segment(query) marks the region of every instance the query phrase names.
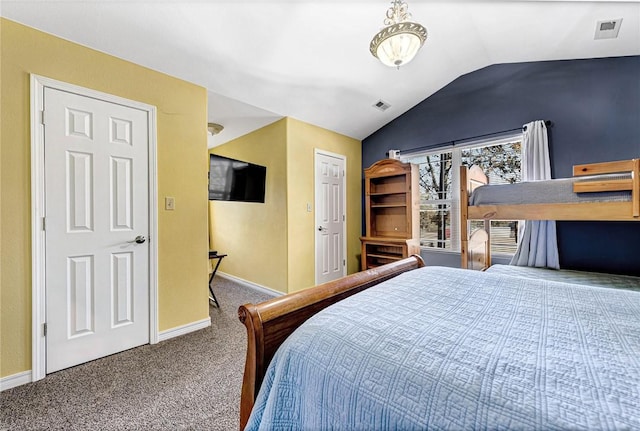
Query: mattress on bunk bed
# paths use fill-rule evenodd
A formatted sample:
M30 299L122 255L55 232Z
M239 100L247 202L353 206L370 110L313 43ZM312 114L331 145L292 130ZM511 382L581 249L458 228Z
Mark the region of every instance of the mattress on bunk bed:
M283 343L269 365L246 430L336 429L345 430L488 429L640 429L640 303L640 293L627 290L594 288L580 285L441 267L415 269L336 303L310 318Z
M503 265L497 264L486 269L486 272L511 276L530 278L537 279L541 278L547 280L586 285L594 287L598 287L628 289L640 291L640 277L611 274L580 271L568 270L560 270L510 265Z
M595 192L573 193L573 184L577 182L586 182L590 180L601 180L626 179L630 178L630 174L606 174L608 175L589 176L538 181L533 181L510 184L489 185L481 186L475 189L470 196L469 205L475 206L480 205L521 204L554 203L610 202L631 200L631 191Z

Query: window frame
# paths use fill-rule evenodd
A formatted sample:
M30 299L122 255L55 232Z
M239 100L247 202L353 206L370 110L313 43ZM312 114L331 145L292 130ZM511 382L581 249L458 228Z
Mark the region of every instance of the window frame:
M451 247L449 249L422 245L422 238L420 238L420 247L422 251L442 253L460 253L461 244L460 233L460 184L459 171L462 164L462 152L465 150L493 146L503 145L518 142L520 143L520 159L522 162L523 150L523 138L522 133L514 133L496 137L467 141L463 143L457 143L431 148L427 150L411 152L400 152L399 159L403 162L416 163L411 160L421 157L423 157L446 153L451 153L451 198L443 200L450 204ZM512 257L513 253L498 252L492 251L492 255L499 257ZM421 192L420 202L422 205L422 194ZM428 202L435 202L438 200L428 200Z

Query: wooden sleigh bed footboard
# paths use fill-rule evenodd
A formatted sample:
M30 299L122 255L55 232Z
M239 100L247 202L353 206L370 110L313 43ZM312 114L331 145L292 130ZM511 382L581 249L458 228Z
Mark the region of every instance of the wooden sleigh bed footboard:
M238 310L239 319L247 328L247 352L241 396L240 417L240 429L244 428L248 420L267 368L277 349L294 330L313 315L332 304L402 273L424 266L423 260L416 254L399 261L350 275L337 280L257 304L244 304Z

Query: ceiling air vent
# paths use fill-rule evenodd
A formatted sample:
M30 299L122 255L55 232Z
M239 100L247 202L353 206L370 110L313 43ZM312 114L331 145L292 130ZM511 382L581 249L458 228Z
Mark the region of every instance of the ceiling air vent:
M610 39L617 38L620 27L622 21L622 17L618 19L606 20L598 21L596 27L594 40L604 39Z
M381 111L385 111L387 109L391 106L389 103L382 101L384 100L378 100L373 106Z

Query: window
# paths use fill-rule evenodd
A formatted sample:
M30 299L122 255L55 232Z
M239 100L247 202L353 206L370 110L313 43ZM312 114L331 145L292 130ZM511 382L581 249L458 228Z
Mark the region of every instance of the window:
M491 184L515 183L521 181L521 135L470 144L469 145L440 148L419 154L402 156L403 161L417 164L419 168L420 208L420 242L422 247L437 250L460 251L459 227L459 168L461 164L469 166L475 164L480 166L488 177ZM514 254L517 246L517 221L491 221L491 252L497 254ZM483 221L471 221L471 231L483 225Z

